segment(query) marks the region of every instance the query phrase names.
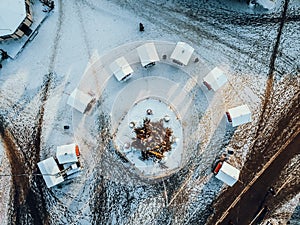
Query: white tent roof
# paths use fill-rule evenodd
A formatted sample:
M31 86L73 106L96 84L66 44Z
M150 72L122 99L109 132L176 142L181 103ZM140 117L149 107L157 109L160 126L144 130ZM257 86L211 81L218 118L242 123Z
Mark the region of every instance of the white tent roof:
M93 99L93 97L88 94L85 93L76 88L71 94L68 99L67 104L73 107L82 113L84 113L88 105Z
M138 55L139 55L142 66L145 66L149 64L150 63L154 62L159 61L159 57L156 50L154 43L147 43L143 45L138 47L137 49Z
M226 162L223 162L222 166L219 171L215 178L217 178L225 183L230 186L232 186L238 181L239 177L240 171Z
M251 116L251 112L248 106L246 105L242 105L237 107L229 109L228 111L232 120L232 125L233 127L250 122L252 121Z
M0 36L8 35L13 34L25 18L26 16L25 0L1 0L0 3Z
M125 57L121 57L117 59L112 63L110 64L110 68L111 70L114 74L118 81L120 81L128 75L132 73L133 71L131 67L128 63Z
M189 45L186 43L182 42L178 42L175 48L170 57L170 58L178 61L185 65L187 65L194 51L194 48L193 48Z
M69 163L73 162L77 162L78 160L75 149L76 145L74 142L73 144L58 146L57 145L56 157L58 160L59 164Z
M58 166L53 157L51 157L42 161L37 164L41 172L48 188L52 187L64 181L64 178L60 175L56 176L54 176L60 172Z
M272 0L257 0L256 2L266 9L270 9L274 8L275 5L275 1L274 0L270 1Z
M223 71L217 67L216 67L208 73L203 79L203 80L209 84L214 91L216 91L217 90L227 82L227 78Z

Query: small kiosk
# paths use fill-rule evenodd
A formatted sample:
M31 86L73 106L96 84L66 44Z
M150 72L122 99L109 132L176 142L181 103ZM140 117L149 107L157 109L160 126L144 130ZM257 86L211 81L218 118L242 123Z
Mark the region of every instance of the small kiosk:
M223 71L217 67L216 67L208 73L203 79L203 81L204 85L208 88L208 90L214 89L212 90L216 91L221 87L227 82L227 78Z
M80 169L80 165L78 159L80 153L79 152L79 146L74 143L72 144L59 146L57 147L56 156L57 159L59 164L62 165L64 170L66 170L66 175L68 176L79 171Z
M175 48L170 57L173 61L173 62L178 64L181 65L187 65L194 51L194 48L193 48L189 45L186 43L182 42L178 42Z
M64 181L62 174L60 174L60 170L54 158L52 157L49 158L42 161L37 164L45 182L48 188L52 187Z
M218 172L217 170L216 173L215 177L220 180L227 184L227 185L232 186L238 181L239 177L240 171L231 165L224 161L225 162L220 162L217 167L218 168Z
M71 94L68 99L67 104L71 106L77 110L82 113L85 113L91 104L95 99L94 97L90 95L83 92L77 88L71 93Z
M130 76L133 71L131 67L128 63L125 57L121 57L117 59L112 63L110 64L110 68L113 74L114 74L118 81L122 81L126 80Z
M82 169L78 158L80 154L78 145L74 144L58 146L56 153L56 157L51 157L42 161L37 164L48 188L52 187L58 184L63 182L64 180L69 179L75 177L77 172L78 172Z
M147 43L143 45L138 47L137 50L142 66L146 68L151 66L155 65L155 62L159 61L159 57L155 46L154 43Z
M226 113L227 118L229 122L231 122L233 127L241 125L252 121L251 116L251 112L248 106L246 105L243 105L229 109Z

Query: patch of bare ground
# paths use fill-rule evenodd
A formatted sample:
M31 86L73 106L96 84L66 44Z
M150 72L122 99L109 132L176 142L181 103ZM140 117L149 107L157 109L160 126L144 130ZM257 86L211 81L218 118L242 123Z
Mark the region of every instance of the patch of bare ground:
M44 111L44 104L47 100L47 97L51 82L52 73L45 76L44 84L36 97L37 101L41 103L38 110L33 110L28 107L25 109L21 108L9 113L5 116L1 116L0 133L5 147L5 151L11 168L12 183L11 194L10 192L11 203L9 211L9 224L32 224L36 225L41 224L47 224L48 218L48 214L46 210L46 204L43 195L43 186L39 184L43 182L41 176L37 175L37 162L41 160L39 158L41 147L41 136ZM28 113L27 118L30 118L31 122L21 119Z
M274 220L274 224L287 223L291 217L295 208L299 203L299 199L300 193L298 188L300 184L300 178L298 175L300 172L299 162L300 158L300 153L299 153L289 161L285 167L280 174L279 178L274 183L273 187L275 191L275 196L270 196L266 199L266 203L270 209L265 217L265 221L273 219Z
M29 148L24 148L24 146L18 146L11 131L11 128L5 126L1 123L0 131L5 148L8 160L10 164L12 177L12 186L10 195L11 201L10 209L9 214L9 224L42 224L42 219L46 213L43 206L44 204L42 198L39 198L40 196L39 190L35 190L31 183L36 179L29 175L33 173L31 166L31 162L36 163L33 157L33 161L27 159L28 155L26 152L35 149Z
M214 206L215 210L215 214L209 220L208 224L214 224L216 221L235 199L244 188L265 165L272 157L277 152L287 143L289 143L300 130L300 117L299 113L300 109L300 92L297 86L295 87L295 77L293 82L287 83L285 87L288 92L295 89L295 92L289 93L275 92L270 100L271 104L267 107L273 108L268 115L264 115L265 124L264 128L260 131L258 136L252 146L246 162L241 172L240 179L241 182L236 184L233 188L227 189L223 192L215 202ZM284 103L280 101L283 95L288 97ZM290 158L299 152L295 151L294 154L290 154ZM278 178L274 177L275 181Z

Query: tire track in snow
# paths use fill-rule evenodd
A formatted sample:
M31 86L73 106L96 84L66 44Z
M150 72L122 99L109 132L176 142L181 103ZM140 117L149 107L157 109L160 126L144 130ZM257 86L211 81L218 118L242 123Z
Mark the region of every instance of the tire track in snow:
M53 71L55 66L55 62L58 52L59 43L61 38L61 33L62 25L64 17L63 5L62 0L58 0L59 16L57 26L56 35L53 44L53 48L49 64L48 74L45 75L43 85L41 92L41 105L38 111L36 120L37 126L35 131L33 135L33 141L35 149L35 161L31 162L37 169L37 164L40 160L41 143L43 122L44 118L45 109L45 105L47 101L53 77ZM45 202L42 181L41 177L39 179L32 183L30 190L31 196L29 200L28 205L35 205L37 199L42 199L42 205L38 208L31 214L35 215L37 211L38 212L42 212L39 216L35 216L34 224L38 225L41 224L45 224L49 223L48 218L49 216L46 209L46 204Z
M59 16L56 27L57 27L56 34L56 35L53 42L52 55L51 53L50 59L49 68L48 72L49 74L53 72L55 64L55 62L58 52L59 42L61 38L61 34L62 24L64 19L64 15L63 6L62 0L60 0L58 1L59 9Z
M294 98L290 100L292 103L289 107L286 113L280 119L277 125L275 130L270 134L271 138L262 137L263 144L257 147L255 154L252 153L244 165L239 178L240 182L236 184L231 188L221 194L216 200L214 204L215 212L209 220L209 223L216 224L216 222L222 215L230 205L234 202L236 198L262 168L269 163L269 161L278 151L281 151L279 155L276 156L276 158L271 160L275 161L280 155L285 154L285 145L290 142L295 138L295 134L299 133L300 129L300 117L299 113L300 109L300 91ZM265 154L260 153L261 148L262 149L269 154L269 158L265 158ZM280 200L286 200L286 196L278 196L276 200L280 202ZM266 131L263 135L268 135L268 131ZM296 186L294 191L298 190ZM294 192L290 190L290 194ZM293 152L292 154L298 154Z
M200 8L196 14L182 11L182 7L177 9L172 6L162 6L149 2L143 2L143 5L137 2L133 1L123 6L126 7L155 24L159 24L161 29L169 33L171 32L183 37L193 43L203 42L203 39L219 43L233 51L239 53L238 56L230 51L224 51L222 53L232 59L238 57L239 61L241 55L247 58L243 61L255 61L255 64L262 64L262 66L267 66L269 62L265 56L256 54L256 51L267 52L264 40L268 37L262 36L259 42L253 43L252 38L247 36L248 35L241 36L239 32L232 31L230 26L230 20L227 15L220 20L213 18L211 14L212 10L214 14L222 14L222 12L216 13L215 8L211 9ZM235 42L248 47L239 47ZM256 49L252 51L254 45ZM214 46L210 46L210 48L214 48ZM116 4L122 4L117 2ZM201 56L205 58L205 55ZM230 18L232 18L231 14ZM230 38L223 38L228 37Z
M38 225L43 223L43 219L41 217L46 214L45 208L40 206L44 205L43 199L36 199L31 189L30 184L31 180L30 176L18 176L20 174L31 174L30 168L26 166L26 161L25 155L22 151L22 147L17 144L11 130L2 116L0 118L0 134L2 138L5 149L5 151L9 161L11 169L11 174L16 176L12 176L12 186L10 195L11 199L11 203L9 207L9 224L31 224Z
M11 168L11 174L28 174L28 176L12 176L12 182L13 184L11 193L12 203L10 207L10 220L11 224L30 224L37 225L49 223L43 191L41 183L43 182L41 177L31 176L37 169L37 162L40 161L39 158L41 147L41 139L42 129L45 107L44 107L48 97L48 93L50 89L54 66L57 53L60 36L63 12L62 5L62 1L60 0L59 3L59 17L56 34L53 44L53 50L50 57L49 68L49 73L45 76L42 89L40 93L41 97L41 105L38 111L35 123L36 125L31 137L29 135L26 140L19 140L20 137L8 127L4 127L4 121L1 121L1 135L3 138ZM23 151L30 151L32 156L31 158L26 157L26 152Z
M89 42L87 37L88 37L86 29L84 23L81 11L81 6L79 5L79 1L74 2L76 3L76 12L78 16L79 21L83 36L84 40L84 42L86 49L89 59L90 59L92 55L91 50L91 46L90 48Z
M259 137L261 131L265 126L265 119L269 117L268 116L270 108L268 108L270 102L273 94L272 91L274 84L275 64L276 59L278 55L278 51L282 34L283 29L287 12L289 1L290 0L285 0L285 1L282 13L281 21L279 26L276 40L271 57L269 66L269 70L267 82L262 105L262 111L260 116L256 136L255 134L255 138L257 141L258 135ZM254 146L255 146L257 142L256 140L253 145Z

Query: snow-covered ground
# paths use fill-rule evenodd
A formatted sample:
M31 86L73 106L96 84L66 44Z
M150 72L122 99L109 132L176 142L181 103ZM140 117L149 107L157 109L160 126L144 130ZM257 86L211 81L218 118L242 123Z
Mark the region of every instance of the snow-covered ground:
M16 209L22 215L16 218L16 224L37 224L41 221L51 224L204 224L212 211L211 204L225 186L211 175L211 165L215 158L229 147L236 152L228 161L241 170L253 143L264 96L269 70L269 63L277 33L271 18L279 16L283 1L277 1L274 11L265 13L261 8L256 12L240 3L202 2L206 7L184 7L189 2L167 1L132 1L120 2L83 0L77 1L56 0L54 9L40 27L37 35L14 60L10 59L2 63L3 67L0 71L0 117L3 143L0 147L1 173L24 173L29 174L12 180L9 176L1 177L0 199L1 205L0 220L4 224L10 224ZM125 111L133 105L137 91L127 98L122 97L119 93L130 93L134 83L143 87L147 95L174 94L165 99L182 115L183 135L187 147L182 169L165 180L149 181L142 179L113 151L115 131ZM109 62L121 54L130 55L135 47L147 40L166 41L173 43L185 41L195 48L202 66L190 66L183 70L167 63L145 70L133 59L133 67L137 74L125 83L120 83L106 70ZM82 146L80 159L84 168L80 176L52 189L47 189L41 177L32 175L38 173L37 162L55 154L56 146L76 142ZM277 60L277 82L283 86L276 86L277 96L285 94L287 102L299 93L299 76L292 59L299 56L297 24L289 23L284 27L283 40L279 48L284 57ZM91 111L83 115L66 104L69 95L77 86L86 91L91 88L98 98ZM253 114L253 122L233 129L225 122L224 110L241 104L248 104ZM201 79L213 66L218 66L225 71L230 82L216 93L209 92L201 86ZM16 42L0 43L0 48L16 50ZM298 1L290 1L290 13L299 12ZM145 31L139 33L138 22L144 23ZM174 92L165 92L163 82ZM280 110L287 105L285 101L277 105ZM32 195L39 208L32 207ZM254 14L248 20L243 18L247 13ZM70 129L64 130L63 125L69 125ZM155 77L155 82L150 81L149 77ZM233 11L243 12L235 16ZM12 143L16 145L15 149L10 148ZM35 15L43 15L39 10ZM287 85L291 91L285 92ZM22 193L13 197L12 193ZM34 2L36 7L41 3Z

